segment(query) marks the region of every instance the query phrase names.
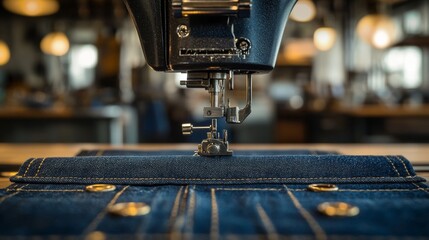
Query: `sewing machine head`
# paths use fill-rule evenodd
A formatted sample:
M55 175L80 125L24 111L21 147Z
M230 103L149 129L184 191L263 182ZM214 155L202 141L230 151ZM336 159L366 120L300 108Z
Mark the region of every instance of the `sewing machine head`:
M210 95L211 105L204 108L202 116L212 119L212 125L203 127L196 127L191 124L183 124L182 129L184 134L191 134L195 130L208 130L207 137L198 147L198 155L213 156L232 155L229 145L227 131L223 130L223 136L217 131L217 118L225 118L226 122L233 124L242 123L251 112L252 92L252 74L268 72L274 68L283 33L288 16L297 0L151 0L124 0L137 28L148 64L157 71L176 72L187 72L188 79L180 84L190 88L205 88ZM227 92L234 90L234 77L237 73L247 75L246 86L246 106L241 109L235 106L230 106Z

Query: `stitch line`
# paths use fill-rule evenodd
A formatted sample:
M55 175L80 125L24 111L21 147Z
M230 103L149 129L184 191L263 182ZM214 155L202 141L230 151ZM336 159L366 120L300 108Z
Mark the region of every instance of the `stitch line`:
M16 192L10 194L2 197L0 199L0 204L4 202L5 200L13 197L17 195L20 191L16 191ZM21 190L29 185L30 184L25 184L27 185L24 185L20 188L18 189Z
M187 204L188 195L189 191L189 186L188 184L185 188L183 195L178 208L178 213L173 223L171 231L172 233L172 238L170 239L181 239L181 229L184 223L184 215Z
M24 178L29 179L69 179L92 180L179 180L202 181L244 181L255 180L259 181L270 180L342 180L365 179L385 179L398 178L393 176L385 177L381 176L375 177L346 177L342 178L332 177L311 177L305 178L307 177L297 178L242 178L232 179L224 178L226 179L218 178L209 178L205 179L199 178L105 178L83 177L61 177L57 176L47 177L40 176L36 177L26 176L21 176L17 175L16 178L20 179ZM411 178L419 178L418 176L414 176ZM402 179L404 177L398 176Z
M144 239L144 235L148 235L147 230L152 223L153 221L153 217L149 217L148 219L144 218L141 219L141 221L136 229L136 232L133 238L138 239ZM151 201L150 205L152 210L156 208L155 207L161 191L159 188L156 188L156 192L151 200Z
M129 188L130 187L129 185L124 187L118 192L117 192L111 200L101 212L99 212L99 213L88 226L84 232L84 235L87 235L94 230L95 230L102 220L106 214L109 208L114 205L119 198L125 191L125 190Z
M170 228L169 235L169 239L171 239L175 236L173 236L173 230L172 232L175 222L173 221L175 221L178 214L179 208L179 204L183 189L183 186L181 186L178 191L175 198L171 212L169 222L169 230Z
M37 158L32 158L32 159L29 163L26 169L26 170L23 175L25 177L27 173L28 172L31 165L36 159Z
M47 159L45 158L43 158L39 166L35 175L35 177L37 177L41 169L42 165L43 165L45 160Z
M188 210L187 215L188 220L187 221L187 225L185 231L185 235L187 239L192 239L193 229L194 218L195 208L196 197L195 194L195 186L193 186L193 187L190 191L190 197Z
M101 150L97 151L97 152L95 156L102 156L102 155L104 152L104 150Z
M288 195L297 209L301 215L307 222L314 233L315 234L315 238L319 240L326 240L327 236L324 230L323 229L317 222L309 212L301 205L299 201L295 196L288 188L285 184L284 186Z
M397 173L398 177L402 177L401 176L399 172L395 166L392 160L387 156L384 157L387 159L387 160L391 165L394 171Z
M399 160L402 164L403 165L405 170L406 170L407 174L407 177L411 177L411 175L408 169L408 168L402 158L401 158L397 156L394 157Z
M402 192L417 191L420 189L340 189L336 192ZM216 188L216 190L227 191L282 191L285 189L267 188L263 189L262 187L261 189L255 188L240 188L234 189L236 188ZM305 188L303 189L289 189L289 191L294 192L299 192L306 191L310 192Z
M416 190L422 191L428 194L429 194L429 189L427 188L423 188L417 184L416 183L411 183L418 188Z
M42 190L34 189L28 189L22 190L19 189L15 190L6 190L9 192L84 192L84 190L66 190L68 189L64 190L50 190L48 189L44 190L40 189Z
M267 236L268 240L278 240L279 238L279 236L273 223L270 219L270 218L266 212L260 204L261 203L257 203L256 207L258 215L260 218L267 233Z
M213 187L211 190L211 209L212 207L211 216L211 221L210 234L210 238L211 240L215 240L219 238L219 222L218 207L216 197L216 191Z

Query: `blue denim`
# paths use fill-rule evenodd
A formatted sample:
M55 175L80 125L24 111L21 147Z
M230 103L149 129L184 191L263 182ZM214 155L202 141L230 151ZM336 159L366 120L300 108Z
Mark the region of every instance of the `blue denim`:
M0 238L13 237L61 237L82 238L95 231L103 232L108 238L137 238L162 239L167 238L202 239L265 238L269 239L294 238L316 239L357 238L367 239L383 237L412 238L429 238L429 189L424 180L416 175L411 165L405 158L398 156L349 156L334 154L310 155L305 153L300 155L266 153L258 155L245 153L231 157L207 158L183 155L158 155L141 152L115 152L98 153L105 156L83 156L68 158L31 159L23 164L17 176L11 178L15 183L6 189L0 191ZM145 202L151 206L151 211L148 215L137 217L116 217L107 213L106 208L111 204L121 202ZM317 207L321 202L346 202L360 207L360 214L354 217L327 217L317 212ZM309 183L332 183L340 187L338 192L311 192L306 189ZM85 186L93 183L108 183L116 185L116 190L112 192L91 193L84 190Z

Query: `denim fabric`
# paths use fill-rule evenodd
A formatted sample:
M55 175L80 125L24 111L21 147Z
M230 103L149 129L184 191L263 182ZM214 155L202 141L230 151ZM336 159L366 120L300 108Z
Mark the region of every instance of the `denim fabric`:
M118 156L91 156L67 158L30 159L23 164L17 176L11 179L16 183L0 192L0 238L21 236L32 237L84 237L96 231L103 232L108 238L189 239L282 239L328 239L359 238L363 239L388 238L416 238L429 239L429 189L415 173L411 165L405 158L398 156L295 155L248 155L244 154L231 157L209 158L181 155L147 155L134 153L129 156L115 152ZM327 217L317 212L317 205L329 201L343 201L360 207L360 214L354 217ZM145 202L151 206L151 211L148 215L137 217L116 217L107 213L107 206L122 202ZM85 186L94 183L110 183L116 185L116 190L112 192L89 193L84 190ZM340 189L334 192L312 192L307 190L308 183L335 183Z

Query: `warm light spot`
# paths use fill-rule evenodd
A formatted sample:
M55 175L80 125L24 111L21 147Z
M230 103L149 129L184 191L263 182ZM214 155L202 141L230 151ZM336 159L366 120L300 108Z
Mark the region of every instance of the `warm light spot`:
M41 16L50 15L58 12L60 6L57 0L3 0L3 4L6 9L14 13L26 16L32 16L30 17Z
M0 42L0 66L8 63L10 59L10 51L8 46L5 42L1 41Z
M69 41L67 37L64 33L58 32L54 32L56 33L51 33L47 35L42 39L41 46L42 51L46 54L57 56L62 56L66 54L69 51L70 45Z
M336 33L335 29L326 27L322 27L322 28L317 29L314 34L314 44L318 50L323 51L327 51L331 49L334 45L336 41Z
M359 22L357 26L357 33L360 38L367 43L377 48L383 49L388 47L394 43L397 33L397 27L395 23L389 16L378 14L368 15L362 18Z
M290 18L295 21L300 22L308 22L314 19L316 15L316 8L314 3L310 0L299 0L296 4L293 10L290 15Z

